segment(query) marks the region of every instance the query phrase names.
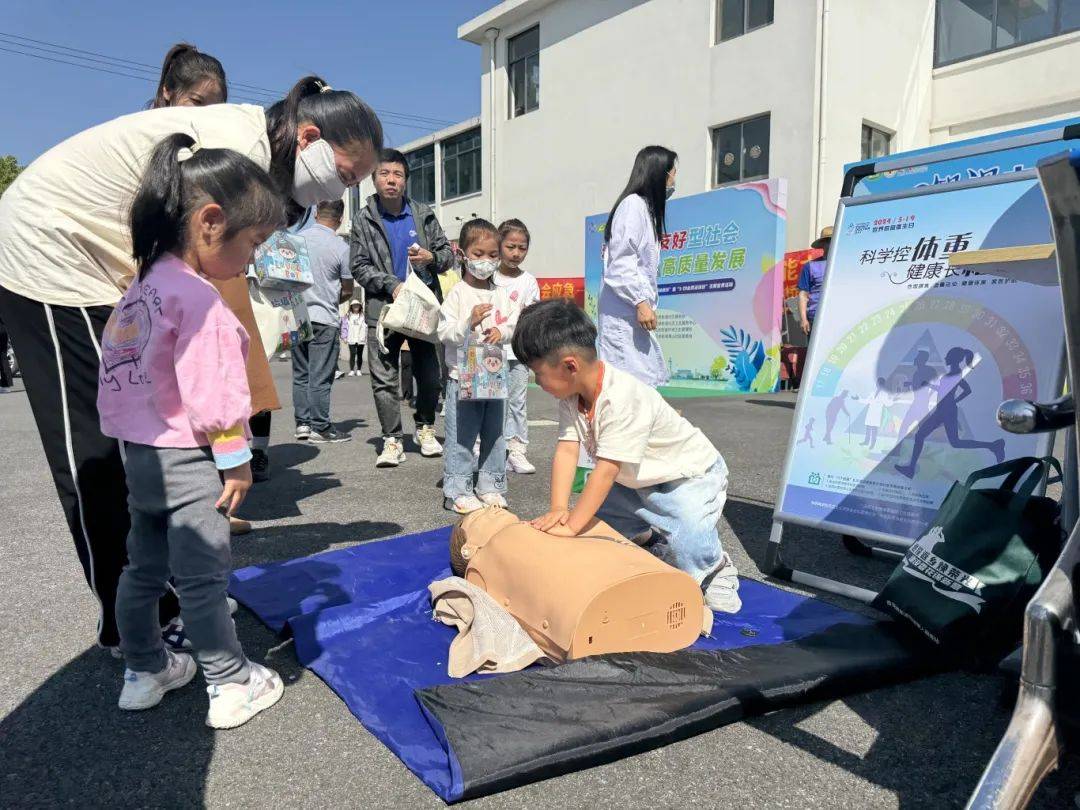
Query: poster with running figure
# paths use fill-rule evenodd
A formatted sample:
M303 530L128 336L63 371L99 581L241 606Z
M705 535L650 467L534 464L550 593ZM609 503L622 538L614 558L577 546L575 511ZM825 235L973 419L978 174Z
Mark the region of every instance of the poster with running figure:
M1060 393L1064 332L1054 259L1010 264L954 266L949 259L962 251L1052 242L1049 219L1038 182L1028 174L985 183L923 190L893 200L848 201L842 208L831 250L826 290L814 329L806 373L797 409L777 519L865 534L914 540L924 530L954 481L1003 459L1047 453L1050 437L1006 434L995 422L999 403L1007 398L1050 399Z

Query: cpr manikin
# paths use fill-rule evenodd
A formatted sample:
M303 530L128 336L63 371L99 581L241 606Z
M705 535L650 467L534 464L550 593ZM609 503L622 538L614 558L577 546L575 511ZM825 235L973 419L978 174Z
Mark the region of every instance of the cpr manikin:
M701 589L693 578L658 559L598 520L581 536L570 538L553 536L529 526L507 510L493 507L468 514L452 532L450 547L451 566L455 574L486 591L518 621L548 657L558 662L594 654L637 651L672 652L689 646L701 635L712 631L712 613L704 605Z

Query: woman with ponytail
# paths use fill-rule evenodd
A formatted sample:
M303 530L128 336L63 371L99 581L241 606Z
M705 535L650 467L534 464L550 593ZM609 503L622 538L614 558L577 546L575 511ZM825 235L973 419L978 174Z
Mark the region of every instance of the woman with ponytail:
M203 106L227 102L227 86L225 72L219 60L198 50L195 46L188 43L178 43L169 50L165 57L155 96L147 106L151 109L180 106Z
M137 272L126 214L157 144L177 132L189 136L199 148L232 149L270 173L277 193L296 219L303 207L340 198L346 189L371 173L383 139L381 123L371 108L351 92L331 89L321 78L305 77L270 111L251 105L176 106L134 113L86 130L56 146L28 166L0 198L0 315L14 344L44 449L86 579L99 604L98 643L113 648L118 642L115 614L116 585L126 560L124 540L128 533L127 493L119 443L101 432L96 402L101 338L105 323ZM175 603L161 606L163 624L175 616ZM252 388L252 409L261 410L258 391ZM224 282L246 291L243 278Z

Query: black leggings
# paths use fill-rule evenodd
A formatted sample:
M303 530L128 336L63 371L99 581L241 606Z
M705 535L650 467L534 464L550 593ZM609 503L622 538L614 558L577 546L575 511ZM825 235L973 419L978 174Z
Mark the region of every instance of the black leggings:
M350 358L350 370L357 371L361 369L363 356L363 344L356 344L348 343Z
M86 580L99 603L98 638L101 644L113 646L120 642L115 620L116 587L127 560L126 543L130 525L121 444L101 433L97 404L100 339L112 306L72 307L43 304L0 287L0 316L14 344L25 387L52 476ZM179 614L179 604L171 589L159 602L159 616L163 624Z
M249 426L253 438L270 437L272 412L268 410L254 415L249 420Z

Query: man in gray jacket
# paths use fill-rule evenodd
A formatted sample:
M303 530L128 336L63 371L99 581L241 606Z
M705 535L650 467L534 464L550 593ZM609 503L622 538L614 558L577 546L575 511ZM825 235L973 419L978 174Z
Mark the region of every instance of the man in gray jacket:
M379 467L396 467L404 458L402 421L399 397L400 351L405 336L392 332L385 337L386 352L377 343L375 326L383 307L395 299L409 273L413 272L442 300L438 276L452 266L453 258L451 246L430 207L407 197L408 164L404 155L396 150L383 149L373 175L376 193L368 198L366 206L353 214L351 237L350 267L354 278L366 291L367 344L372 387L383 436L383 447L375 465ZM409 344L417 383L415 414L416 441L423 456L441 456L443 448L435 438L434 425L439 388L439 367L435 344L413 339Z

